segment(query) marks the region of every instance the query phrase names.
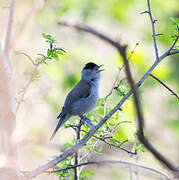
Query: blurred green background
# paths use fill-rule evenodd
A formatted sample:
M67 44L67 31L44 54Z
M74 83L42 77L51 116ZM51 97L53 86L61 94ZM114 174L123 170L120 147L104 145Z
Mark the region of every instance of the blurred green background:
M11 62L13 69L16 92L17 99L21 94L21 91L27 83L30 77L29 73L33 72L33 67L28 58L15 52L24 52L36 60L38 52L45 55L48 45L42 37L42 33L50 34L54 36L57 41L57 45L66 50L66 53L60 57L59 61L52 60L40 66L38 70L38 75L27 91L24 102L18 111L17 118L16 138L19 145L19 151L20 165L23 170L30 170L51 159L55 155L59 154L64 143L71 142L75 135L70 128L61 128L57 134L53 142L49 142L49 138L57 122L56 117L60 111L67 93L80 79L80 72L85 63L92 61L98 64L104 64L105 71L103 72L100 85L100 99L108 94L114 82L119 66L122 66L122 61L115 49L97 38L83 32L57 25L58 21L63 20L71 22L82 22L87 24L108 35L124 44L128 44L128 55L134 47L136 43L139 43L131 59L130 66L136 81L140 79L141 75L148 69L155 59L152 37L150 20L148 14L139 14L147 9L147 0L108 0L104 1L100 0L20 0L16 2L11 57ZM140 89L141 100L145 119L145 124L147 135L154 145L173 162L179 163L178 148L179 150L179 104L177 99L173 96L164 88L149 76ZM169 18L172 17L179 17L179 0L152 0L151 4L153 16L158 20L156 24L156 33L162 33L163 35L157 37L159 52L160 55L169 47L172 41L170 36L173 32L174 28ZM179 55L173 55L162 61L153 73L175 91L179 93ZM134 122L130 124L121 125L118 131L119 136L134 141L134 134L136 130L135 123L136 118L131 99L124 104L122 113L118 113L118 121L129 120ZM129 170L116 165L114 167L110 165L101 168L89 167L94 174L90 179L122 179L130 179ZM116 159L136 162L136 158L132 158L127 154L117 149L109 149L104 147L98 158L103 159ZM0 39L3 44L6 28L9 2L4 0L0 0L1 13L0 20L1 24ZM149 152L138 153L137 162L154 168L163 169L159 163L153 157ZM143 179L157 179L160 177L154 176L150 176L144 172L139 172L139 176ZM110 102L109 106L114 107L120 99L120 97L113 95ZM57 179L56 176L41 175L36 179ZM119 80L125 78L124 71L121 71Z

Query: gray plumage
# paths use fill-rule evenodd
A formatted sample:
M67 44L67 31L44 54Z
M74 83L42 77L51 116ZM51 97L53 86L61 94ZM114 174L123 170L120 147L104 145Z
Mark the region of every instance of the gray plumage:
M99 66L94 63L91 62L86 64L81 73L81 79L75 87L71 90L67 96L63 107L61 112L58 116L57 119L59 119L59 121L51 137L50 136L50 140L52 140L58 130L61 126L63 124L72 116L81 115L85 114L92 110L96 105L98 97L98 89L99 85L100 73L102 70L98 69L102 66Z

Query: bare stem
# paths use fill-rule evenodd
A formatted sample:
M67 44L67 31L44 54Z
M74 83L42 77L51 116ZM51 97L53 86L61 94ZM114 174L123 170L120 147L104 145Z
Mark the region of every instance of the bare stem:
M163 86L172 93L172 95L176 96L177 98L178 99L179 99L179 95L176 93L163 82L158 78L152 74L149 75L156 80Z
M24 100L25 95L33 80L33 76L31 75L29 80L26 85L23 89L21 96L17 103L16 112L17 113L21 105ZM37 70L40 64L36 64L34 68L34 71Z
M156 20L154 20L152 15L150 3L150 0L147 0L148 8L148 13L151 21L152 27L152 35L154 43L155 54L156 56L156 60L159 60L159 56L158 51L156 39L155 26L155 24Z
M32 58L27 54L23 52L16 51L16 53L21 54L27 57L31 63L35 66L36 64Z

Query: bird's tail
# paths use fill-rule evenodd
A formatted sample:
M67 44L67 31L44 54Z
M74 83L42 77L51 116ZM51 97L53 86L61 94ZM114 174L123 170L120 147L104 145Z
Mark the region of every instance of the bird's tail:
M53 133L50 138L50 142L52 140L56 133L63 123L64 123L70 118L69 115L67 115L60 117L60 118L56 127L54 131L53 132ZM57 118L58 120L58 117Z

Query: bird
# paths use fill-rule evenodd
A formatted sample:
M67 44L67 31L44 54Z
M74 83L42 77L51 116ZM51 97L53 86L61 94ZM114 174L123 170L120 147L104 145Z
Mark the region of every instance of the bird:
M81 79L71 91L67 95L63 106L61 112L57 117L57 119L59 119L58 123L50 138L50 140L52 140L58 130L67 120L73 116L77 116L81 117L91 111L96 105L98 98L99 83L100 79L101 73L104 69L99 69L104 65L98 65L92 62L90 62L86 64L85 65L81 72Z

